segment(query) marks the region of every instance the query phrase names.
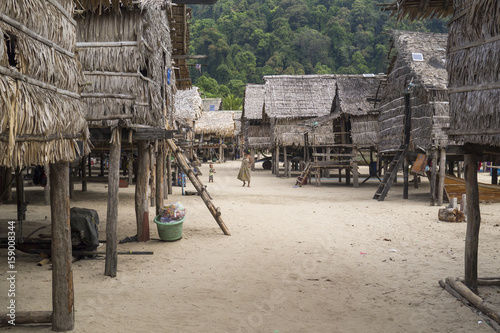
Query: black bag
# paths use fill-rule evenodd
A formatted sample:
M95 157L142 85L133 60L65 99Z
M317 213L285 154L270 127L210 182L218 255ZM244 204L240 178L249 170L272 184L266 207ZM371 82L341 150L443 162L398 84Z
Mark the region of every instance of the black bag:
M97 211L92 209L87 209L74 207L70 209L70 223L73 247L83 250L93 251L99 246L99 236L98 231L99 217Z

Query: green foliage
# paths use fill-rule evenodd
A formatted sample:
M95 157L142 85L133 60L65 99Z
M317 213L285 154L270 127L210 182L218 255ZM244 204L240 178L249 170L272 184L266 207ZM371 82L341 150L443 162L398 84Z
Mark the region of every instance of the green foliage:
M217 96L227 98L243 98L245 83L263 83L263 75L298 74L353 74L386 72L389 35L384 31L392 29L434 32L446 32L446 21L438 20L407 22L398 22L386 12L381 12L377 4L388 1L384 0L219 0L213 5L203 5L193 6L193 16L191 28L190 50L192 54L208 54L208 59L204 60L203 75L192 67L191 76L195 83L207 97Z
M241 98L235 97L235 95L231 94L229 95L223 99L222 105L222 109L225 110L240 110L242 109L243 99Z

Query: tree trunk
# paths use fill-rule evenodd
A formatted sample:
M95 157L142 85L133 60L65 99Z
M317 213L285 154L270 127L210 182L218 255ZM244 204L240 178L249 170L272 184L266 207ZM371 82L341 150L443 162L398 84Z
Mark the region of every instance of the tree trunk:
M477 169L478 161L476 155L466 154L465 157L465 179L467 202L466 200L467 223L465 246L465 283L473 292L477 292L477 282L478 250L479 234L481 218L479 204L479 193L477 181Z

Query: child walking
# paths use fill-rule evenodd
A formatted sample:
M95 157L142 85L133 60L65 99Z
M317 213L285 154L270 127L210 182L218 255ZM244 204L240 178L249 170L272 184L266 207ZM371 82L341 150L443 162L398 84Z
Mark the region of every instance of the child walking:
M209 172L209 182L213 182L213 179L214 175L216 172L213 166L213 164L210 164L209 167L210 167Z

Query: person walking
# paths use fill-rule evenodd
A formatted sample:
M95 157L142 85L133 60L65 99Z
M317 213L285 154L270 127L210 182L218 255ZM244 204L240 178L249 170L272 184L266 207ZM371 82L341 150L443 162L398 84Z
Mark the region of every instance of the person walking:
M253 164L253 160L248 150L245 150L245 155L242 161L240 169L238 174L237 179L243 181L243 188L246 184L247 181L248 183L248 187L250 187L250 179L251 181L250 168Z

